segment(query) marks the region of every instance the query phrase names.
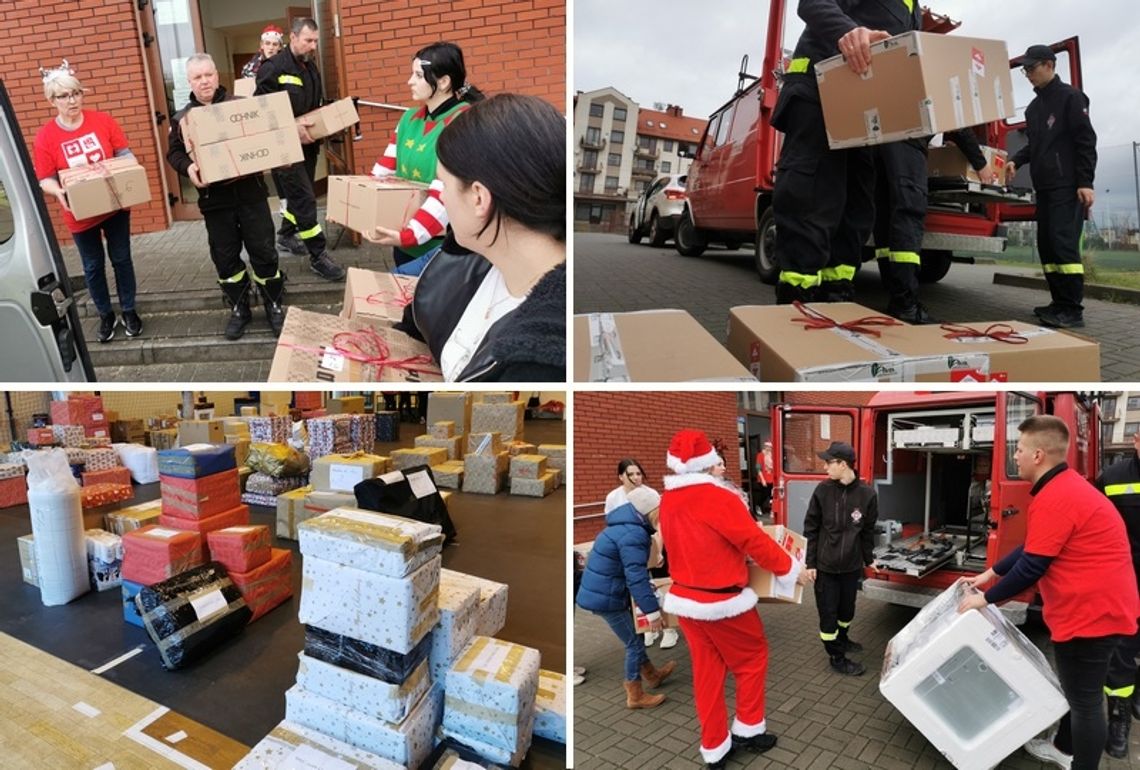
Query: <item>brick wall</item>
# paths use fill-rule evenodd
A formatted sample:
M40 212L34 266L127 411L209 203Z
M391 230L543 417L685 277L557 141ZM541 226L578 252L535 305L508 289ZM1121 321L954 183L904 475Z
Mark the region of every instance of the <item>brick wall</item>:
M371 0L341 0L341 25L345 43L345 62L349 94L368 101L411 106L410 90L406 83L415 51L438 40L453 42L463 49L469 82L488 95L507 90L545 98L561 112L566 113L565 80L565 0L465 0L427 5L398 0L376 3ZM401 112L364 106L360 108L362 140L354 144L356 172L366 173L384 150Z
M711 440L722 438L729 449L726 453L727 479L739 478L737 443L737 410L736 393L647 392L578 392L574 398L574 474L573 493L576 517L600 513L605 496L617 485L616 464L623 457L633 457L644 465L648 485L659 491L663 489L662 478L669 473L665 461L669 441L678 429L691 428L704 430ZM592 540L604 525L600 517L575 521L574 544Z
M133 2L108 2L104 0L76 0L48 7L40 0L7 0L0 4L0 25L9 32L0 43L0 60L4 63L2 75L31 156L34 137L39 128L56 115L55 108L44 99L39 66L58 66L62 57L68 59L85 88L84 107L107 112L119 122L127 136L131 149L147 171L153 201L132 209L132 232L137 233L159 230L169 226L159 175L159 151L145 80L140 36ZM51 198L48 203L57 237L64 245L71 242L57 203Z

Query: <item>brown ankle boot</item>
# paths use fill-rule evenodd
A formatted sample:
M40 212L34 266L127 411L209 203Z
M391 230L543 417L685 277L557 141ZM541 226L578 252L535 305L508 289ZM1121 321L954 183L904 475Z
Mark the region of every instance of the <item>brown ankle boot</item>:
M625 684L627 708L634 709L649 708L653 708L659 705L664 701L666 696L663 694L648 694L644 692L640 681L625 681Z
M647 662L641 665L640 672L643 681L648 688L655 689L676 669L676 661L671 661L659 668L654 667L651 662Z

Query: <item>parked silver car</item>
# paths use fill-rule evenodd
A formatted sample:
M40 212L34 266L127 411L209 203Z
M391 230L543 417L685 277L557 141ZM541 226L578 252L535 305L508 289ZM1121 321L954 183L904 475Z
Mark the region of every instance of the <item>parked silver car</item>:
M634 205L629 221L628 238L630 243L639 243L643 237L648 237L650 246L661 247L672 237L686 199L685 185L687 176L683 174L667 174L658 177L645 189Z

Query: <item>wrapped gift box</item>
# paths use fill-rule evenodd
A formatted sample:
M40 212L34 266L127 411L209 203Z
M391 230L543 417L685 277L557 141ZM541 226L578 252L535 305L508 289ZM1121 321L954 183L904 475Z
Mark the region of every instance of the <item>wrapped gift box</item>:
M887 645L879 687L881 693L930 743L960 770L983 770L994 766L1061 717L1069 709L1056 678L1043 654L994 606L958 613L958 603L973 590L958 581L929 602Z
M530 479L539 479L547 470L547 459L544 455L530 454L522 454L510 457L510 474L511 478Z
M467 454L477 454L481 456L492 456L501 454L504 450L503 440L500 433L496 431L486 433L472 433L468 435L467 450Z
M113 448L117 455L120 464L128 470L133 481L139 484L147 484L159 481L158 453L156 449L137 443L115 443Z
M85 538L91 584L98 592L120 587L123 550L121 536L99 529L90 529L85 531Z
M209 532L234 526L245 525L249 523L249 505L239 503L232 508L214 514L193 519L165 514L160 515L159 524L164 527L194 532L204 536ZM204 557L209 560L210 556L207 548Z
M270 560L271 542L269 528L263 525L239 525L207 532L207 545L211 559L220 563L231 573L244 573L263 565Z
M353 419L351 415L334 415L330 416L311 418L305 422L309 433L309 455L315 461L319 458L329 454L340 453L350 453L362 448L354 446L352 434Z
M84 486L105 483L124 485L130 485L132 482L132 476L130 470L124 467L116 467L103 470L91 470L88 464L82 474L82 482Z
M447 580L449 584L467 584L479 589L480 595L479 617L475 632L477 636L492 636L500 631L506 624L508 585L464 573L442 568L440 581Z
M351 435L354 448L358 451L373 452L376 441L376 425L374 416L360 413L351 415Z
M355 452L350 454L327 454L314 461L311 477L311 482L314 490L351 493L357 484L367 479L376 477L388 471L389 458L363 452Z
M487 456L468 453L465 457L465 470L462 491L484 494L495 494L504 488L507 479L509 460L509 454L504 451L496 455Z
M276 478L305 476L312 469L308 455L285 443L251 442L249 453L245 462L252 470Z
M480 593L479 588L471 583L444 576L441 571L438 603L441 620L432 633L432 646L429 658L433 682L444 682L447 671L474 637L479 615Z
M442 732L462 742L473 740L502 752L490 757L498 761L509 761L513 756L523 756L531 743L540 659L540 653L534 649L484 636L476 636L446 674L445 703Z
M121 595L122 599L124 620L128 623L136 626L145 630L145 626L138 606L135 599L144 585L123 579L121 581Z
M536 445L523 441L516 440L505 444L504 447L512 458L522 455L532 455L539 454Z
M352 494L332 492L319 492L313 491L305 496L301 506L295 509L294 516L294 528L299 538L299 528L301 524L338 508L356 508L356 499Z
M239 633L250 620L251 613L237 588L220 565L211 562L152 585L143 586L135 600L141 611L145 628L157 647L164 667L169 670L182 668L205 655Z
M558 486L557 480L559 472L555 470L545 471L538 479L518 477L510 477L510 494L517 495L542 498L552 493Z
M312 491L311 486L305 486L280 494L274 499L277 511L276 522L276 535L281 538L296 539L296 517L297 509L304 505L305 496Z
M465 465L464 461L460 460L455 460L443 463L432 468L432 472L435 482L438 487L456 490L460 489L462 481Z
M246 572L229 572L230 578L238 588L252 614L249 622L253 622L284 602L292 596L292 552L286 549L272 549L269 561Z
M81 502L84 509L93 508L131 499L134 495L133 487L129 484L98 483L82 487L81 492Z
M521 401L504 403L484 403L474 404L472 408L472 425L471 432L499 432L504 442L522 438L525 404Z
M333 701L371 718L391 723L402 722L432 685L427 661L422 661L403 683L391 683L355 672L306 655L303 651L299 656L300 662L295 683L306 691Z
M0 479L0 508L6 508L27 504L27 484L22 474L20 477L12 477Z
M162 499L162 511L164 515L193 519L209 517L231 510L241 504L241 495L236 466L222 472L196 478L160 475L160 487Z
M536 453L544 455L548 458L548 468L566 471L566 446L554 444L540 444Z
M454 420L442 420L431 424L429 428L429 434L431 438L442 439L453 438L456 434Z
M465 446L465 436L455 436L448 438L434 438L430 436L419 436L414 439L414 446L417 448L441 448L446 450L448 460L453 460L462 459Z
M503 766L495 763L476 751L472 747L448 737L437 735L437 743L431 754L422 766L424 770L502 770Z
M249 434L252 442L271 443L285 443L290 438L292 423L288 416L257 416L248 418Z
M394 578L307 556L303 561L304 589L301 596L299 618L301 622L403 653L409 652L438 623L438 609L436 605L441 559L437 556L406 577Z
M147 431L147 442L149 446L158 450L164 450L174 448L177 443L177 429L157 429Z
M27 443L34 447L49 446L57 443L52 427L28 427L26 437Z
M246 492L276 497L307 485L308 477L303 475L275 477L259 471L251 473L246 482Z
M38 587L38 572L35 559L34 539L33 535L29 534L17 538L22 577L25 582Z
M394 450L390 453L391 467L396 470L404 470L423 465L431 466L440 464L448 460L448 449L433 447L415 447Z
M399 413L394 411L381 411L375 413L375 418L376 440L382 442L395 442L399 440Z
M145 443L146 435L146 429L145 422L140 419L131 419L127 420L117 420L109 422L110 434L113 442L118 443L141 444Z
M217 445L209 444L192 444L175 449L166 450L158 452L159 470L161 475L183 478L197 478L214 475L237 467L233 446L221 443ZM219 441L225 440L219 435Z
M350 508L339 508L297 525L301 551L307 558L311 557L390 577L403 577L414 572L426 563L440 556L443 540L441 527L404 518Z
M373 718L296 685L286 691L286 719L319 730L328 735L406 766L418 768L431 751L435 729L441 708L440 698L429 689L402 722L394 724Z
M113 469L119 466L118 456L114 449L101 447L92 449L85 450L85 459L84 463L86 471L100 471Z
M53 424L51 429L56 441L66 447L79 447L83 445L85 437L85 433L84 426L80 425L64 424Z
M506 391L487 391L479 394L479 399L482 403L501 404L513 403L517 400L514 393Z
M380 646L312 626L306 625L304 651L307 656L391 684L399 685L408 680L417 668L428 660L432 643L430 633L408 653L398 653Z
M334 768L341 770L403 770L405 766L326 735L322 732L285 720L278 724L273 730L254 746L250 752L234 766L233 770L278 770L289 767Z
M432 392L428 398L427 424L432 424L442 421L452 421L455 425L455 434L461 435L471 432L473 396L471 392Z
M540 669L535 712L534 735L564 744L566 743L566 696L567 690L565 676L559 673Z
M87 450L82 447L65 447L64 450L67 456L69 465L78 466L82 469L86 462Z
M204 560L202 538L195 533L153 525L149 525L123 534L123 563L121 573L123 579L145 585L157 583L202 564Z
M161 511L161 500L153 500L108 512L104 517L104 528L111 532L121 536L130 531L136 530L149 524L157 524Z
M271 494L265 494L250 492L243 492L241 495L241 503L253 506L259 506L271 508L276 505L277 497Z
M53 425L73 425L84 426L89 424L106 422L106 417L103 407L102 397L98 396L81 394L70 394L66 400L52 401L50 405L51 421Z

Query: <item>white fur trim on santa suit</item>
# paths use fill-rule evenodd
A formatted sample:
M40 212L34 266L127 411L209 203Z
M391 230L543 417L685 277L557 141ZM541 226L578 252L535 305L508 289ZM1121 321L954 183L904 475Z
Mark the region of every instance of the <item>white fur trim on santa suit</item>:
M700 752L706 763L711 764L717 762L728 754L732 746L731 733L721 745L711 749L707 749L703 746L700 747Z
M700 620L718 620L737 616L755 608L759 599L750 587L745 587L739 594L721 601L706 603L678 596L671 592L666 595L663 608L668 613L682 617Z
M734 717L731 729L730 734L745 738L753 737L762 734L766 733L766 720L762 720L756 725L749 725L742 722L737 718Z
M664 477L664 486L666 490L678 489L691 486L705 484L721 487L737 493L737 489L728 482L706 473L700 472L686 472Z
M667 466L677 474L698 472L716 465L720 462L720 456L715 449L711 449L710 451L703 455L691 458L687 461L683 461L671 453L667 453Z

